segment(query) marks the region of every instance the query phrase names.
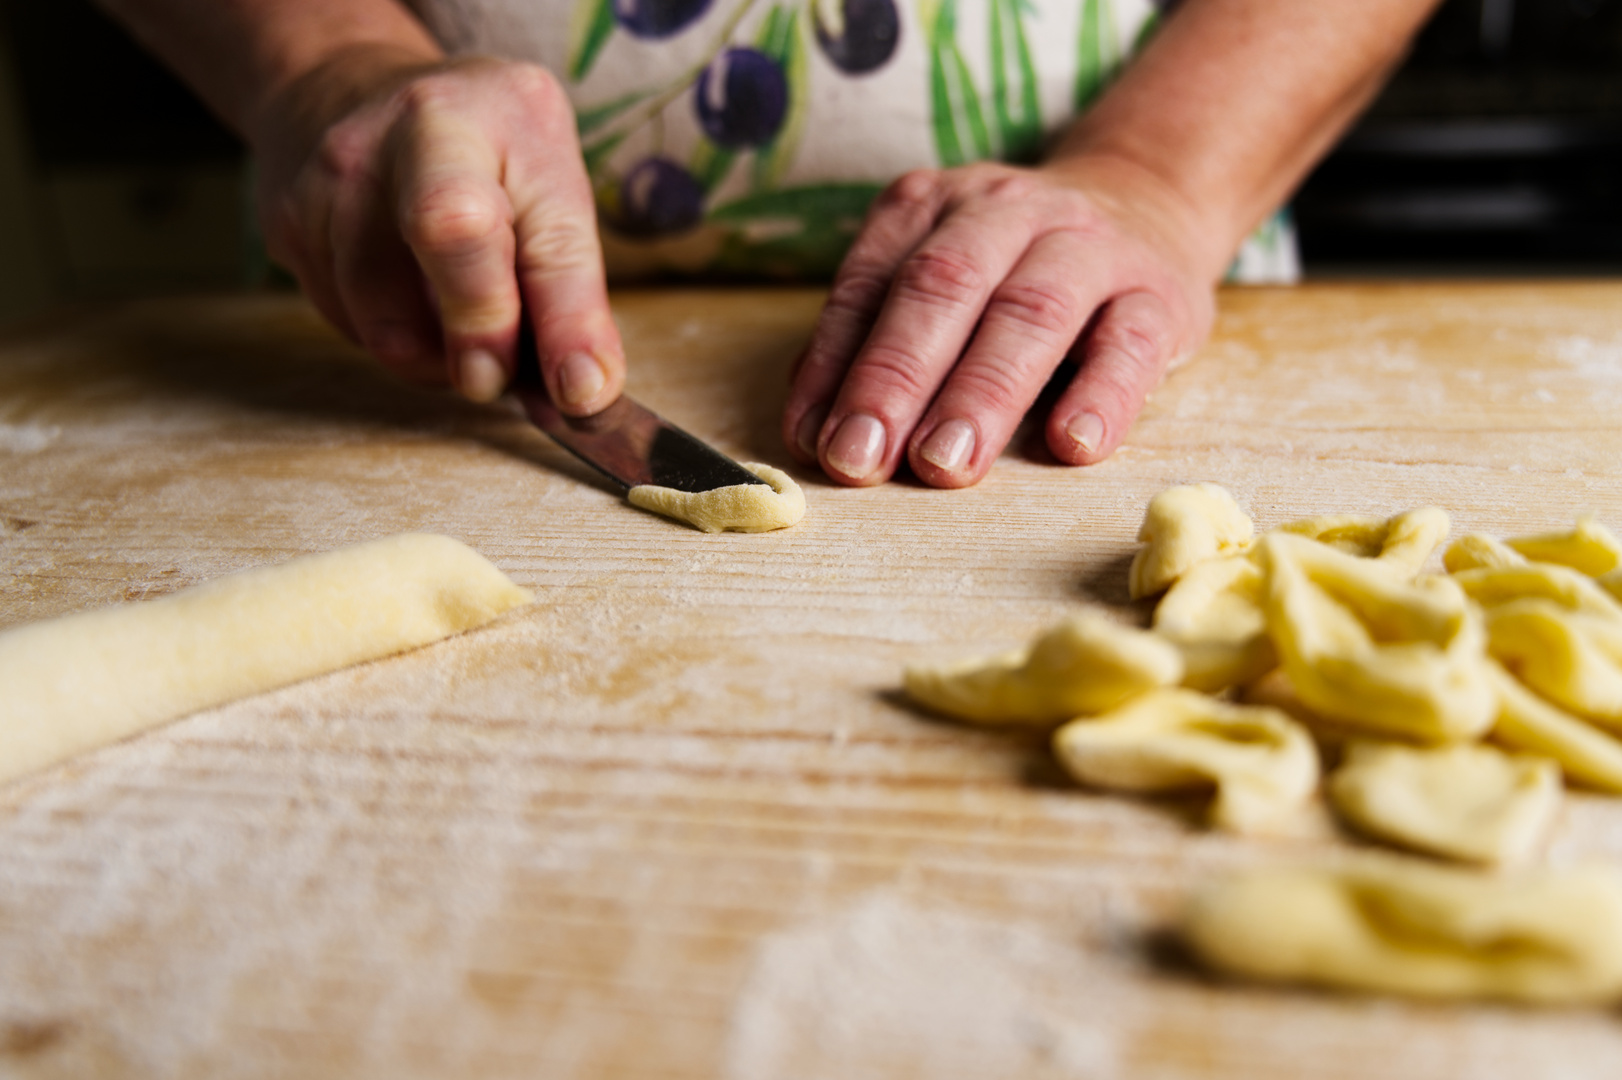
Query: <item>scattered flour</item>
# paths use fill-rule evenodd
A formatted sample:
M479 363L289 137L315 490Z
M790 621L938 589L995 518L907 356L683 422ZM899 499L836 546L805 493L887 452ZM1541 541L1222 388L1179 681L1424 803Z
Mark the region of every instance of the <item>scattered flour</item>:
M831 918L766 939L734 1008L724 1074L728 1080L844 1080L857 1075L1085 1077L1101 1079L1123 1075L1119 1049L1133 1034L1132 1012L1142 1001L1134 995L1121 996L1118 980L1100 978L1100 958L1084 953L1079 945L1015 925L995 923L947 910L918 907L882 891ZM1088 993L1088 986L1114 985L1112 995Z
M60 427L26 423L18 424L0 422L0 451L16 454L35 454L50 446L61 437Z
M1582 336L1565 336L1553 340L1553 355L1579 376L1593 382L1622 387L1622 340L1604 341Z

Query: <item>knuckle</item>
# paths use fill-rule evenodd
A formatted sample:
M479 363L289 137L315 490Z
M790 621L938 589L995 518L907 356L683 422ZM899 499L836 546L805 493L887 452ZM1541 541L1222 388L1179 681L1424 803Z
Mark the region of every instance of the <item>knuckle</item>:
M565 92L553 74L537 64L512 64L507 70L511 92L531 108L542 110L555 109L566 101Z
M1001 364L981 363L959 369L953 379L955 392L962 392L978 403L983 410L999 416L1023 411L1028 404L1023 383L1014 368Z
M507 223L507 216L486 193L466 181L452 180L431 187L413 198L407 208L402 223L402 231L408 243L416 250L429 256L454 257L476 251L490 242Z
M561 217L539 224L524 235L518 250L518 265L521 272L545 275L576 272L591 267L596 260L596 241L589 217L577 220Z
M910 208L929 203L940 180L940 171L932 169L917 169L905 173L890 184L881 194L875 203L875 207L889 210Z
M932 395L935 389L935 380L930 367L922 358L898 348L883 344L873 344L865 351L855 372L863 380L878 404L892 406L904 402L920 401Z
M906 261L897 275L895 286L897 292L935 306L952 307L966 306L977 303L986 289L985 277L969 258L960 253L942 248L927 248L917 252Z
M1174 335L1169 319L1140 310L1130 319L1106 319L1095 333L1094 346L1098 351L1111 353L1124 364L1142 374L1154 373L1167 361Z
M1034 187L1029 178L1021 174L1000 173L988 177L984 183L983 190L986 196L1000 201L1023 202L1035 194Z
M1005 282L994 294L987 307L986 320L1006 323L1025 328L1044 338L1073 338L1079 329L1079 321L1076 316L1078 304L1071 294L1059 287L1033 282Z
M338 123L324 132L317 143L314 160L322 175L341 182L361 179L370 176L375 155L375 138L358 124Z
M829 311L864 318L880 307L889 289L889 279L877 268L858 265L847 266L832 285L825 306Z
M1098 411L1107 417L1130 417L1135 415L1143 403L1146 389L1121 371L1096 372L1089 381L1088 396Z
M399 110L403 116L415 120L439 114L452 107L460 95L458 80L453 74L438 73L420 76L399 89Z

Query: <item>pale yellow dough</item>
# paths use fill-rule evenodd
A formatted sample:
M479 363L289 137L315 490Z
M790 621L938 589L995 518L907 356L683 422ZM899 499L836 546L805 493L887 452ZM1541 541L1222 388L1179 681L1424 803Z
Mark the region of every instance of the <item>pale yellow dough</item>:
M1489 673L1499 697L1499 709L1492 734L1497 741L1511 748L1541 754L1556 761L1569 778L1600 790L1622 794L1622 741L1575 717L1537 695L1496 664L1489 664Z
M803 489L789 476L780 470L758 463L744 463L743 467L761 478L770 487L757 484L741 484L694 494L651 484L631 488L626 497L633 505L690 524L707 533L726 531L757 532L777 530L794 525L804 517L806 505Z
M1489 608L1486 613L1488 645L1491 655L1528 686L1569 711L1622 734L1622 625L1609 619L1567 610L1547 599L1523 599Z
M1147 545L1136 553L1129 569L1129 591L1134 600L1155 594L1170 586L1189 569L1203 561L1244 550L1254 535L1254 524L1225 489L1211 482L1169 488L1156 495L1150 502L1137 538Z
M1526 565L1526 558L1496 539L1481 533L1471 533L1462 537L1447 548L1443 557L1444 568L1450 573L1455 574L1474 569L1499 569Z
M1486 566L1455 571L1452 576L1470 598L1485 607L1490 608L1520 600L1537 599L1549 601L1569 611L1598 617L1622 626L1622 605L1592 579L1568 567L1545 563L1524 563L1520 565Z
M1278 527L1277 531L1312 539L1348 554L1380 561L1383 565L1403 571L1410 577L1416 574L1450 530L1450 521L1446 512L1436 507L1424 507L1384 519L1354 515L1328 515L1287 523Z
M1267 633L1265 603L1266 577L1254 560L1244 555L1232 555L1203 561L1186 571L1166 593L1154 611L1153 630L1178 646L1184 658L1184 686L1213 693L1257 680L1277 665L1277 656Z
M154 600L81 613L0 632L0 782L195 711L429 643L481 625L533 598L470 548L444 535L406 534L246 571Z
M1038 637L1029 648L989 658L979 658L947 666L917 666L906 669L903 682L911 699L945 715L981 723L1054 724L1079 716L1097 714L1147 690L1176 684L1183 675L1181 655L1173 645L1150 633L1116 623L1101 613L1089 611L1076 615Z
M1526 860L1547 830L1560 806L1560 769L1547 758L1508 755L1489 746L1469 744L1427 749L1363 742L1350 746L1343 764L1328 780L1328 793L1337 812L1360 831L1420 852L1480 863L1514 863Z
M1075 720L1056 731L1053 744L1057 759L1074 778L1099 787L1139 792L1160 792L1184 789L1216 789L1209 816L1215 826L1242 833L1267 831L1304 805L1316 787L1319 769L1315 750L1308 732L1276 708L1233 705L1191 690L1163 689L1146 693L1099 717Z
M1257 548L1268 579L1267 611L1270 633L1288 678L1306 706L1326 718L1365 732L1425 743L1458 741L1483 735L1495 718L1496 698L1485 674L1482 625L1457 584L1446 578L1424 575L1410 582L1373 560L1349 555L1300 536L1274 532L1264 537Z
M1622 993L1622 881L1609 869L1587 868L1506 878L1394 859L1371 860L1342 868L1263 869L1243 872L1198 895L1185 920L1185 937L1202 961L1222 972L1260 980L1307 983L1361 991L1436 997L1491 998L1552 1004L1615 1001Z
M1542 534L1508 539L1506 545L1532 561L1565 565L1592 577L1601 576L1617 569L1622 559L1622 542L1594 518L1585 516L1578 520L1574 529L1565 533Z

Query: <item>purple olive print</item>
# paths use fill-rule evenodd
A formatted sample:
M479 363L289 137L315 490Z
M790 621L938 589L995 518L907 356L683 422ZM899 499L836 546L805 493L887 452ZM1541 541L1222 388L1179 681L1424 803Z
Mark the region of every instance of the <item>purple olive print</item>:
M899 20L894 0L817 0L813 7L815 36L827 59L845 73L855 75L871 72L886 63L894 53L899 39Z
M706 135L718 146L735 149L765 144L775 136L782 125L787 109L788 87L782 67L767 55L753 48L736 47L723 50L698 76L694 84L696 110L700 124Z
M625 233L650 236L682 232L698 224L703 215L704 191L696 178L682 166L666 158L652 157L641 162L623 178L620 190L620 217L617 223Z
M698 19L710 6L711 0L613 0L613 13L618 24L635 37L656 39L672 36Z

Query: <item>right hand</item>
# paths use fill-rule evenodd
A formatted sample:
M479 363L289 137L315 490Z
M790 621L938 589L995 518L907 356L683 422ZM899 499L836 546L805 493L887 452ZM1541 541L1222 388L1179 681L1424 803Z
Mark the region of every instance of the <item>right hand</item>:
M276 95L253 126L261 167L259 211L270 254L295 274L309 297L329 320L396 373L413 381L451 384L473 400L497 398L513 375L520 317L528 309L547 388L562 412L584 417L616 400L624 383L624 350L610 313L593 199L569 103L555 78L534 65L480 58L424 63L420 57L380 49L343 52Z

